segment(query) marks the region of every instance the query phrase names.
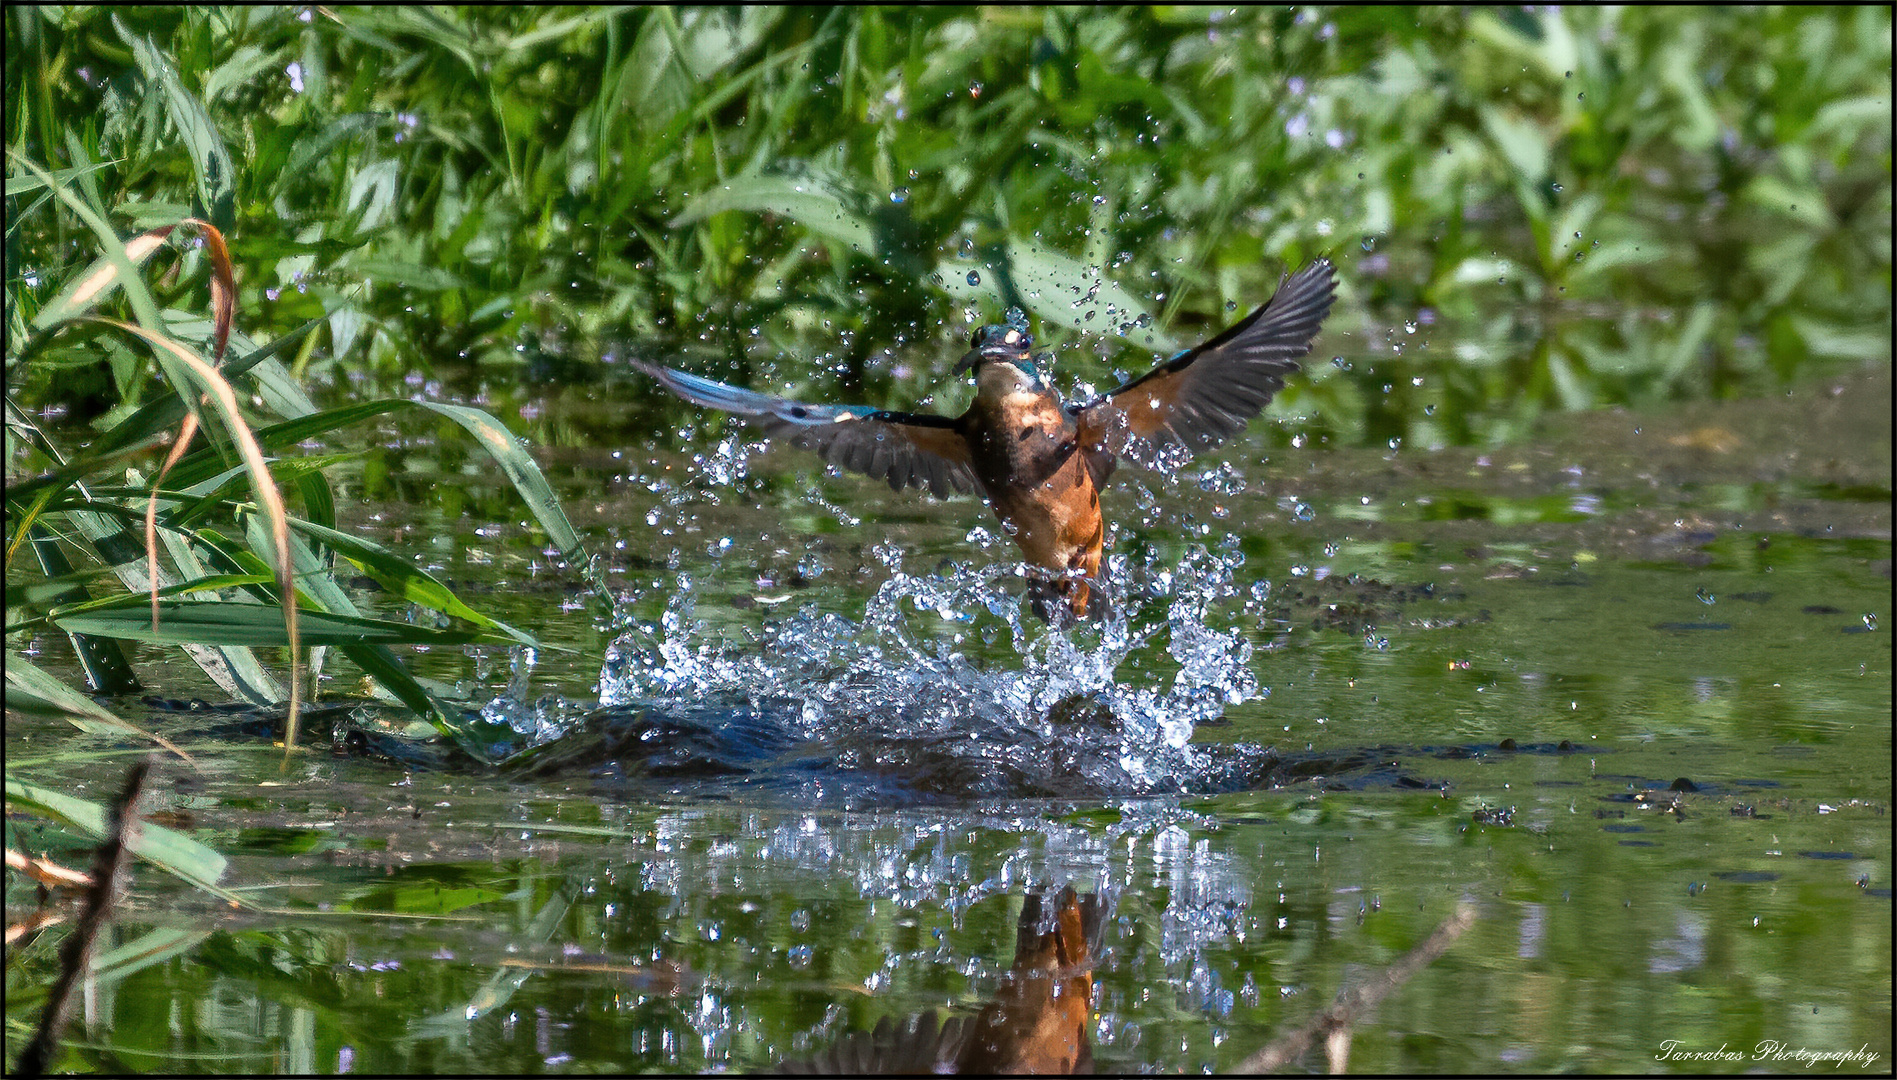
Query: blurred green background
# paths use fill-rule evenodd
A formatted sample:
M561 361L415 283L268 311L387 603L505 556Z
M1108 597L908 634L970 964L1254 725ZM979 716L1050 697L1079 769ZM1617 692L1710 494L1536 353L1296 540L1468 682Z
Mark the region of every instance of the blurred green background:
M1430 446L1515 439L1548 410L1758 394L1815 372L1890 355L1891 15L1886 7L1474 9L1344 8L500 8L10 8L5 81L9 152L67 174L128 233L196 208L229 233L238 265L239 324L260 342L320 316L294 365L321 400L441 383L448 397L501 402L597 382L630 353L756 386L901 407L926 402L975 324L1022 302L1074 374L1103 387L1264 301L1283 271L1326 253L1340 264L1343 297L1311 366L1280 404L1326 440ZM136 350L98 340L7 372L18 400L105 424L157 392ZM6 301L13 334L94 253L90 235L43 192L8 189ZM626 377L627 423L720 425ZM159 283L166 296L201 307L206 269L197 258ZM553 443L588 438L528 416L519 433Z

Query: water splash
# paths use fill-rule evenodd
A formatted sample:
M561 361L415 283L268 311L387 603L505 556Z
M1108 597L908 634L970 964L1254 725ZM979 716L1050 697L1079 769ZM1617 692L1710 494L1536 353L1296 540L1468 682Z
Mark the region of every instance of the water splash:
M1250 667L1253 648L1236 628L1221 626L1225 601L1241 597L1233 578L1244 557L1229 536L1217 552L1194 544L1175 568L1113 555L1104 564L1113 614L1101 623L1060 632L1024 615L1020 565L949 563L933 574L904 573L899 550L885 544L874 555L891 571L856 620L810 603L785 616L766 615L756 626L718 627L696 616L697 583L689 573L677 573L663 612L654 620L628 619L608 650L597 688L602 709L635 711L726 710L730 719L779 726L787 736L825 749L837 769L882 788L894 784L916 795L1014 796L1185 792L1210 768L1189 741L1196 726L1264 693ZM1173 663L1158 659L1157 640ZM1162 670L1177 665L1168 685Z
M544 695L530 703L528 699L533 672L538 662L538 650L528 646L514 646L510 652L510 677L506 690L480 709L481 718L491 724L505 725L524 738L528 745L544 744L557 739L570 730L586 711L585 703L575 702L557 695Z
M712 778L808 803L891 806L947 801L1172 794L1257 786L1279 757L1262 747L1191 743L1196 727L1269 693L1252 668L1261 596L1245 565L1240 538L1179 511L1171 487L1183 478L1219 500L1242 493L1245 481L1230 465L1211 465L1154 486L1138 479L1121 487L1127 534L1102 564L1110 617L1059 631L1028 615L1022 565L1005 561L1013 546L981 525L966 535L977 551L921 571L903 546L882 538L856 567L826 566L824 548L768 554L749 567L729 521L712 526L704 512L769 487L749 466L764 444L737 436L642 485L657 497L645 519L654 537L677 538L661 575L632 581L613 618L595 704L543 699L530 706L520 685L483 710L525 737L524 772L580 768L610 779L664 778L677 789ZM813 485L803 485L802 503L849 528L859 525ZM853 589L866 575L880 583L865 603ZM741 604L710 603L740 581ZM1145 540L1146 533L1186 539L1186 548Z

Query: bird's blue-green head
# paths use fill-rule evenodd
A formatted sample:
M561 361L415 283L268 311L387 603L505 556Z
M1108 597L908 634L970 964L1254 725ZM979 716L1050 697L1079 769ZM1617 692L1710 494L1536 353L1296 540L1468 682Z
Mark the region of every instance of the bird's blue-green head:
M971 349L956 364L953 373L958 376L984 362L1005 362L1020 369L1031 378L1038 381L1039 375L1031 357L1033 342L1025 313L1018 308L1009 308L1004 323L984 326L976 330L971 337Z

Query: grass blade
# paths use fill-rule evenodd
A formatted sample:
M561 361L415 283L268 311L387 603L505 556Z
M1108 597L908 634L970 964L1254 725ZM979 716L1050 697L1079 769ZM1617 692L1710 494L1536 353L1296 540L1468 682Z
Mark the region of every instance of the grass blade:
M259 448L237 406L231 386L209 364L168 337L152 331L113 320L100 320L103 324L115 326L146 340L160 357L168 355L182 364L216 407L226 431L237 444L252 477L254 492L268 519L275 540L276 570L284 603L280 612L290 654L289 716L287 721L286 756L293 748L301 698L297 620L292 579L294 572L288 547L287 515L279 492Z
M609 586L564 512L559 500L531 456L511 432L486 412L469 407L430 402L415 402L418 406L447 417L466 429L498 464L561 553L561 558L575 565L591 587L595 601L606 611L611 611L613 600Z
M470 622L485 629L507 634L520 644L540 647L533 636L469 608L442 582L380 545L356 536L310 522L291 518L291 528L333 549L392 594L425 608Z
M80 611L57 610L48 614L48 621L63 630L152 643L288 648L295 644L353 645L363 643L449 645L474 643L515 644L515 639L505 633L483 629L439 629L403 622L316 611L300 611L298 634L293 638L287 633L282 609L268 605L233 603L211 600L160 600L161 623L154 628L145 609L145 596L128 594L92 603Z
M109 712L84 695L78 693L22 657L9 654L5 672L5 709L9 712L56 716L91 734L132 734L151 741L196 767L196 760L163 737L147 732Z

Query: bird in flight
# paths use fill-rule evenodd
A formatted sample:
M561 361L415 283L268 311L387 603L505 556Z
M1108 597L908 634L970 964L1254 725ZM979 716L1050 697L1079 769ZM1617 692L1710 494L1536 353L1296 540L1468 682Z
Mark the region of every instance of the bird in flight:
M884 410L867 406L802 403L635 360L635 366L687 401L741 415L771 436L817 453L831 465L887 481L894 491L915 486L943 499L956 492L980 494L1021 551L1029 571L1028 594L1035 614L1056 626L1106 615L1107 601L1098 583L1105 531L1100 494L1121 453L1150 461L1171 447L1202 452L1245 428L1300 366L1335 298L1334 268L1321 258L1285 278L1269 301L1217 336L1103 395L1067 404L1045 377L1051 354L1032 355L1033 340L1024 313L1010 308L1005 323L979 328L953 373L974 372L978 392L968 410L958 417Z

